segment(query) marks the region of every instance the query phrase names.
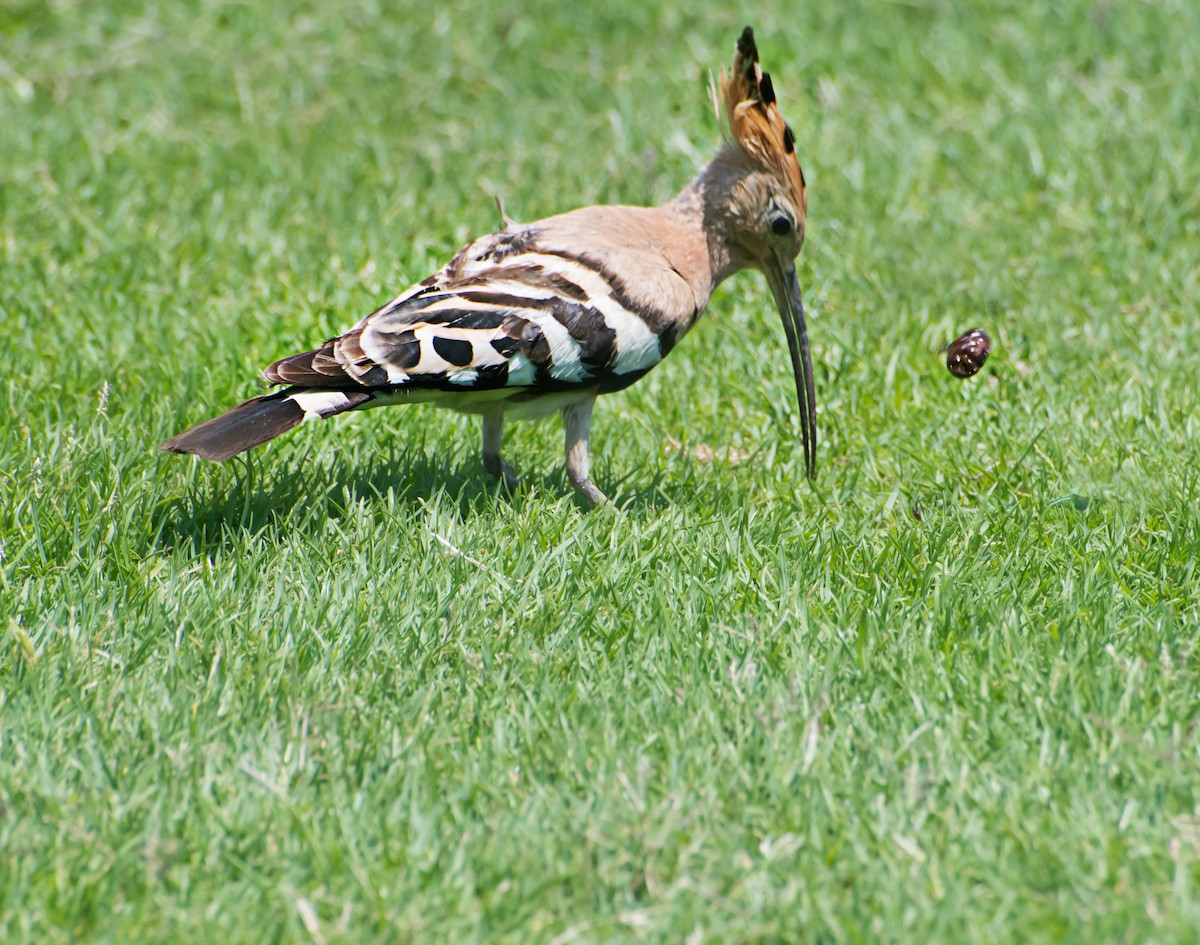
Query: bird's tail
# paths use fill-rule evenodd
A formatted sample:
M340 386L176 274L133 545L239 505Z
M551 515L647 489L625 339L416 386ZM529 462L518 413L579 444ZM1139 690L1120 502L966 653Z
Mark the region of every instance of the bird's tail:
M288 389L250 399L219 416L190 429L161 444L161 450L176 453L193 454L212 461L223 461L275 438L306 420L328 417L360 405L371 397L363 391L307 390L293 387Z

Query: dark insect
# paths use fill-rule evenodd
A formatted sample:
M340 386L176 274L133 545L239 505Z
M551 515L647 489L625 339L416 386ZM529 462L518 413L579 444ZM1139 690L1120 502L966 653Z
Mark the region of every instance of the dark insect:
M970 377L977 373L983 366L990 352L990 337L981 329L972 329L959 337L948 345L946 362L948 370L957 377Z

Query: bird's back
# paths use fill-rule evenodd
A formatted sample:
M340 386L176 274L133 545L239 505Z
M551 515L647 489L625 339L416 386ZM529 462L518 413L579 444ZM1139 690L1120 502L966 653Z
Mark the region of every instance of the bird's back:
M526 398L592 388L602 393L623 389L659 362L694 321L707 299L684 276L689 231L660 208L590 207L527 225L513 225L466 245L444 268L366 317L350 331L317 349L278 361L264 372L269 380L310 388L355 387L437 401L471 410L477 398L432 396L436 392L461 395L473 391L493 393L486 400Z

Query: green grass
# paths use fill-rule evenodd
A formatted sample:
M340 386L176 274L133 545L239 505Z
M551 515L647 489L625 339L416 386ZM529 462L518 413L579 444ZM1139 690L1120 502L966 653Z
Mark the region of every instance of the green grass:
M1075 942L1184 943L1200 938L1200 581L1200 188L1200 8L1194 2L814 3L743 11L708 3L470 5L198 2L153 4L17 0L0 7L0 932L3 942ZM159 441L261 389L260 366L340 330L498 223L491 191L521 220L596 202L666 200L714 149L719 135L704 88L746 19L753 22L810 180L809 238L802 259L821 408L820 480L806 484L786 348L763 280L743 274L716 293L708 316L662 367L597 410L595 476L624 514L586 513L563 481L558 421L511 429L508 451L529 485L508 502L479 468L477 421L421 408L373 412L299 430L241 463L218 467L156 452ZM970 382L949 376L936 349L974 325L993 334L993 358Z

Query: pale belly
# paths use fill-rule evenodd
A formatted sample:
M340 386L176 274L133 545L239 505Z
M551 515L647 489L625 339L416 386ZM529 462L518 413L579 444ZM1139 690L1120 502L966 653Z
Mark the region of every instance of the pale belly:
M502 388L476 391L402 390L385 394L378 394L358 409L407 404L425 404L462 413L486 415L503 414L506 419L521 420L537 420L559 411L564 407L596 395L595 387L560 392L543 394L531 397L522 389Z

